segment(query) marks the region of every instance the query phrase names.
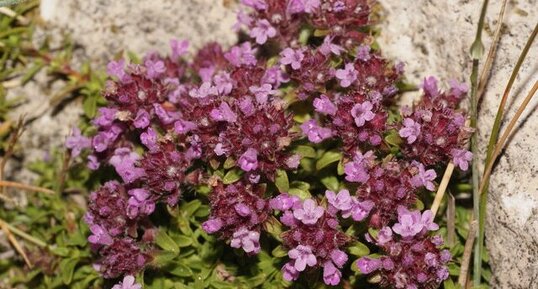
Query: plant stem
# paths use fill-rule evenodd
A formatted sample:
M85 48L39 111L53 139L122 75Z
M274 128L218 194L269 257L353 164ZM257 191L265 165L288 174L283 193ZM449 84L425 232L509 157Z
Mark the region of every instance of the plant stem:
M8 223L1 219L0 220L0 225L4 226L5 227L11 232L16 235L40 247L45 248L47 247L47 244L44 242L22 231Z
M504 112L508 96L514 83L523 62L538 32L538 23L534 29L525 46L521 53L517 62L513 70L502 97L495 119L488 144L485 163L488 167L490 162L492 164L492 155L497 141ZM478 267L480 267L478 270L481 270L481 257L483 253L486 214L487 196L489 185L489 176L488 179L483 179L481 186L482 187L479 191L479 212L478 210L479 222L478 239L475 248L475 274ZM479 285L476 282L476 275L475 278L475 285Z
M479 216L479 195L478 186L479 182L478 165L477 123L478 109L478 99L477 95L478 85L478 72L480 59L482 58L484 48L481 37L487 8L489 2L488 0L484 0L482 7L477 29L475 39L471 47L471 56L473 61L471 77L470 76L471 86L471 110L470 114L471 122L471 127L476 129L471 138L471 150L473 154L472 165L471 164L472 174L473 196L473 211L475 216ZM477 263L476 250L475 252L474 269L473 282L476 287L480 284L481 276L481 263ZM469 235L468 239L472 237Z
M470 225L470 227L465 245L462 260L458 282L461 288L465 288L467 281L467 277L469 270L473 244L476 237L477 227L477 221L473 220Z
M54 194L56 193L52 190L51 190L44 188L33 186L15 182L8 181L4 181L0 180L0 187L11 187L20 189L28 191L42 192L43 193L50 194Z
M447 167L444 173L442 180L436 193L434 201L432 205L431 210L433 214L433 216L435 216L439 208L440 204L442 200L447 187L452 174L454 169L454 165L451 161L447 166Z

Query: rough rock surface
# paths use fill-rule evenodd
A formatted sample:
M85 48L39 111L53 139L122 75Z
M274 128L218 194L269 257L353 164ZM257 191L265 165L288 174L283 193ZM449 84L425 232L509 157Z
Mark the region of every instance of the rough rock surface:
M236 41L236 35L230 30L235 22L234 7L227 4L227 0L111 0L41 0L40 13L44 25L39 27L35 34L35 42L39 43L47 37L52 39L53 45L60 42L64 35L69 35L77 47L74 52L73 67L89 59L94 67L101 68L120 51L131 51L140 55L148 51L154 50L164 53L168 52L170 38L187 39L191 42L191 52L210 41L217 41L227 47ZM21 115L25 115L27 119L32 119L20 141L22 162L8 162L8 177L28 183L35 175L24 169L26 165L45 156L48 151L62 145L72 126L76 125L79 117L82 113L80 99L71 102L59 110L50 106L49 101L52 95L66 84L62 81L56 81L50 85L51 78L43 71L36 76L35 80L23 87L11 90L8 97L23 97L26 101L9 113L14 120Z
M493 273L492 288L538 288L538 186L538 156L535 148L538 141L538 127L537 100L529 104L527 111L535 111L531 116L527 115L502 156L492 177L488 199L486 236ZM382 28L381 46L387 55L405 61L408 78L418 84L424 76L435 75L444 81L454 78L468 81L471 68L469 48L473 41L482 1L453 0L441 1L418 0L413 2L403 1L379 0L385 8L385 18ZM484 99L480 108L479 131L480 151L483 156L498 105L507 82L519 55L538 19L538 1L533 0L509 1L502 38ZM508 102L510 109L505 119L507 123L538 77L538 41L535 41L517 79ZM483 35L487 55L502 0L490 1L486 19L486 31Z
M42 0L41 14L47 24L43 33L71 33L72 39L82 47L75 53L78 59L90 58L100 65L122 48L139 53L152 49L166 50L168 40L173 37L189 39L195 48L213 39L227 45L236 40L230 29L234 20L233 9L225 8L222 0L138 0L95 1L75 0ZM494 273L493 288L538 288L538 178L538 157L533 149L538 140L538 113L528 117L512 140L495 170L492 180L488 206L487 241ZM469 47L473 40L482 1L456 0L437 1L425 0L405 1L379 0L385 8L381 46L387 55L406 62L408 78L417 84L424 76L435 75L444 80L453 79L466 80L470 74ZM60 145L81 112L79 104L75 102L55 115L47 104L50 94L58 83L48 87L46 75L40 75L36 81L12 94L25 96L32 100L15 110L12 115L24 113L39 117L31 123L21 141L24 148L24 163L40 158L51 148ZM510 1L506 19L507 26L504 32L480 114L479 135L481 143L486 143L500 97L513 67L538 15L538 0ZM510 100L511 109L507 116L511 116L533 82L537 79L538 45L534 44L514 87L515 101ZM489 47L501 0L491 0L486 21L490 31L484 34L485 46ZM30 174L17 172L17 180L27 179ZM528 106L536 112L536 101Z

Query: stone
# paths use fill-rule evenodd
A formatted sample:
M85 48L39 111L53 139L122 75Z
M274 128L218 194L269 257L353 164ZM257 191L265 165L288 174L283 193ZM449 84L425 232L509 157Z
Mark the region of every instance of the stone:
M486 243L490 256L490 261L493 272L492 288L538 288L538 177L538 157L535 146L538 142L538 115L536 111L538 101L534 100L529 105L516 133L501 156L492 176L488 199L486 233ZM417 0L411 5L405 1L379 0L385 9L383 19L380 46L387 56L401 60L407 65L406 74L411 82L419 84L425 76L436 75L445 83L450 79L465 80L468 84L472 65L468 50L474 39L482 1L449 0L445 1ZM538 1L534 0L509 1L505 18L505 24L489 81L480 107L478 128L479 148L481 159L483 164L487 144L497 109L504 90L518 57L534 27L538 13ZM535 41L516 81L508 102L508 112L504 119L502 131L538 77L538 41ZM502 0L489 1L483 40L486 50L483 62L491 43ZM409 103L419 95L416 91L405 96L405 102Z

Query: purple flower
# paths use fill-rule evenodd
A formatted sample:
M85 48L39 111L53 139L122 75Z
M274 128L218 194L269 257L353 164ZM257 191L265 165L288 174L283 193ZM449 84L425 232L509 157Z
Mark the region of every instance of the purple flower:
M170 40L171 53L171 57L175 60L184 55L187 53L189 45L189 41L187 40L180 41L176 39L171 39L173 40Z
M188 133L188 132L197 128L197 125L193 122L187 121L180 119L174 123L174 132L175 132L180 135L182 135Z
M451 260L451 255L450 251L445 249L440 252L440 260L442 263L446 263Z
M304 11L307 13L313 13L315 9L319 8L321 3L320 4L320 0L302 0L304 5Z
M428 190L433 191L435 190L435 186L433 182L436 178L437 176L434 170L433 169L425 170L425 168L423 164L416 162L415 163L415 164L419 170L418 174L414 176L411 180L411 184L416 188L423 186L427 188Z
M327 56L332 53L339 56L345 50L340 46L332 43L333 38L334 37L329 35L324 38L324 40L322 44L319 48L320 53L321 53L326 56Z
M116 125L114 125L107 129L108 130L98 132L92 139L92 145L95 151L98 152L102 152L106 150L117 138L122 131L122 128Z
M107 73L108 75L116 77L118 80L123 81L127 76L124 69L125 64L125 60L124 59L120 59L117 61L110 61L107 65Z
M354 105L352 109L351 110L351 114L354 118L356 126L358 127L362 127L365 123L365 122L370 121L375 117L375 115L372 111L373 107L372 103L370 101L366 101L361 104L358 103Z
M330 254L330 257L332 261L338 268L342 268L344 266L348 259L348 255L344 252L338 249L334 249Z
M249 87L249 91L255 95L256 99L256 100L259 104L263 104L267 103L268 97L269 95L273 95L277 93L277 90L273 90L271 84L263 84L260 86L251 86Z
M383 227L378 233L377 238L377 243L382 246L392 240L392 230L389 228L391 227L385 226L387 227Z
M469 168L469 163L472 161L473 157L473 153L467 150L453 149L451 152L453 159L453 163L462 170L465 171Z
M264 44L267 40L269 38L275 37L277 32L277 30L265 19L261 19L263 20L258 20L255 27L251 29L250 36L256 39L256 43L260 44L260 45Z
M346 211L351 209L353 205L353 201L348 190L345 189L340 191L336 195L334 191L326 190L325 194L327 198L329 204L331 205L338 210L342 211Z
M112 289L142 289L142 285L135 283L135 279L133 276L129 275L128 275L124 277L123 281L121 281L117 284L112 287Z
M299 276L299 271L296 270L294 266L295 265L292 265L290 261L283 266L281 270L283 275L283 279L287 281L292 281L296 280Z
M324 211L323 207L317 205L315 201L311 199L308 199L303 202L302 208L295 209L293 212L294 217L299 220L303 223L309 225L315 224L318 220L323 215Z
M204 82L211 82L212 77L215 71L215 68L212 64L211 66L205 67L199 69L198 73L203 83Z
M236 46L232 47L228 52L224 54L224 57L233 65L237 67L244 65L255 65L257 62L255 54L257 49L252 49L250 42L244 42L243 44Z
M301 68L301 62L303 61L304 57L304 49L299 49L295 50L290 48L286 48L280 53L281 59L280 58L280 63L284 65L291 65L292 69L297 70Z
M65 144L65 147L71 150L71 157L74 158L81 154L82 149L89 148L91 147L91 139L82 135L80 129L76 127L73 127L71 136L67 137Z
M166 71L166 68L163 61L159 60L155 61L150 59L148 59L143 63L146 67L147 71L147 77L151 79L155 79L159 77L160 75Z
M290 14L296 14L304 12L305 6L304 8L303 0L290 0L287 7L287 12Z
M238 214L243 217L249 216L251 213L251 211L249 207L243 203L237 203L236 205L235 203L234 209L236 212Z
M266 70L261 80L261 83L265 83L272 84L274 88L280 87L281 83L285 83L289 81L289 76L284 73L278 65L274 65Z
M113 108L101 107L103 108L99 108L98 113L99 111L99 116L93 119L92 122L95 126L106 127L110 127L116 118L116 115L118 111L117 109Z
M276 197L270 200L269 203L270 208L274 210L286 211L294 207L298 204L300 203L300 199L296 196L291 196L287 194L281 194Z
M302 131L308 138L308 140L314 143L319 143L328 138L332 136L332 132L331 129L327 128L320 127L316 122L315 120L311 120L304 122L300 127Z
M252 21L252 17L251 17L242 10L239 10L237 13L236 17L237 21L232 27L233 31L237 32L244 26L248 27L251 26Z
M404 118L403 123L404 127L399 130L399 135L404 138L407 138L408 145L414 143L417 139L421 132L421 125L410 118Z
M327 115L335 115L337 111L337 108L326 95L322 95L318 98L315 98L313 102L314 107L316 111L322 114Z
M258 162L257 157L258 154L257 150L253 148L249 148L242 154L238 161L239 164L241 169L247 172L254 170L256 170L258 166Z
M110 245L114 242L112 238L104 228L99 225L95 224L90 226L90 230L93 234L88 237L88 241L93 244L102 245Z
M360 45L357 49L357 56L356 54L357 59L361 60L362 61L366 61L370 60L371 56L370 55L370 46L366 45Z
M234 248L243 248L244 251L248 253L258 253L260 250L259 239L260 235L259 232L251 231L247 230L247 229L243 227L236 231L233 235L233 237L231 241L230 246Z
M133 122L133 125L137 128L138 128L142 129L147 127L150 123L150 117L149 113L145 110L144 109L140 109L137 113L137 114Z
M340 69L336 70L335 76L340 80L340 86L344 88L348 87L357 79L358 73L355 69L353 63L350 63L346 64L344 69Z
M459 98L466 94L469 90L469 88L467 84L465 83L460 83L456 80L450 80L449 83L451 87L450 93L451 92L455 97Z
M367 152L368 153L363 154L359 152L356 153L352 162L348 162L348 163L344 165L344 171L346 175L345 180L352 182L357 182L362 183L366 182L369 178L369 172L367 171L369 164L373 161L374 157L372 150Z
M169 124L174 122L179 116L180 115L176 112L170 112L165 109L162 105L158 103L154 103L153 106L155 114L157 115L160 121L164 124Z
M218 121L223 121L227 122L232 123L236 122L237 118L237 116L231 109L227 103L223 101L218 108L213 109L210 113L210 116L213 120Z
M371 201L369 200L368 200L360 202L358 200L351 210L351 215L354 221L361 221L363 220L369 215L375 204Z
M146 130L146 132L141 133L140 138L141 142L148 148L150 152L154 152L158 150L159 147L157 141L158 143L158 137L156 131L150 127Z
M361 257L357 262L357 266L363 274L368 274L377 270L382 267L382 262L378 259L374 259L367 257Z
M449 272L447 268L445 267L441 267L441 268L437 270L436 274L437 278L436 281L440 283L449 278Z
M223 224L222 220L220 218L216 218L214 219L210 219L206 221L202 224L202 227L204 231L210 234L214 233L218 231L222 228Z
M91 170L96 170L100 167L100 163L95 155L91 154L93 155L89 155L87 159L87 167Z
M301 157L300 155L296 154L294 154L286 159L285 163L288 168L293 169L297 169L300 163Z
M148 200L150 194L148 190L138 188L136 189L132 189L128 192L131 197L129 198L128 203L127 210L127 214L131 219L135 219L139 214L148 215L154 211L155 207L155 202Z
M339 284L342 276L342 274L334 265L331 261L328 261L324 264L323 269L323 275L324 283L328 285L335 286Z
M317 260L314 254L312 254L312 249L310 246L298 245L297 247L289 251L288 255L291 259L295 260L293 266L296 270L300 272L304 271L307 265L311 267L315 266L317 264Z
M250 116L255 112L255 108L250 97L243 97L239 102L239 107L245 116Z
M421 222L424 228L430 231L435 231L439 229L439 227L438 225L434 223L434 216L432 211L431 210L427 210L423 212L421 218Z
M439 91L438 89L437 82L438 82L436 78L432 76L425 78L423 82L422 87L425 93L432 97L435 97L439 95Z
M122 178L124 182L128 184L133 182L141 177L145 175L144 169L135 167L135 163L141 158L137 153L133 152L128 148L118 148L114 151L114 155L110 158L109 163L114 166L116 171Z
M241 0L241 3L246 6L253 8L257 10L263 10L267 9L267 5L266 0Z
M218 94L217 88L213 86L212 86L210 82L205 82L198 88L194 88L189 91L189 95L194 98L204 98L212 95L214 96Z
M220 95L226 95L230 93L232 91L233 87L233 81L231 78L229 73L223 72L219 72L218 74L214 76L214 80L215 86L217 90Z
M419 211L411 211L407 210L404 206L398 206L398 222L392 228L394 232L404 237L411 237L416 235L422 231L423 227L423 223L421 219L421 215Z

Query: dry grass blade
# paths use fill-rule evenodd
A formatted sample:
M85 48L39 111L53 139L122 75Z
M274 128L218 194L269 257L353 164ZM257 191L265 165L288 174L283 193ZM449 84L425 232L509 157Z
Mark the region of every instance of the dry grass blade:
M0 180L0 187L10 187L20 189L27 191L31 191L40 192L48 194L54 194L56 193L52 190L35 186L28 185L20 183L8 181L4 181Z
M454 169L454 165L451 161L447 166L441 182L435 196L434 202L433 203L431 209L433 216L435 216L438 210L449 182Z
M508 0L503 0L502 6L497 19L497 23L492 43L490 48L485 62L481 73L479 79L479 83L477 93L477 101L481 101L480 100L485 90L486 85L491 71L491 67L493 63L499 42L505 13Z
M475 220L471 222L467 238L465 245L464 250L460 272L458 279L458 284L465 288L467 282L467 278L469 270L470 264L471 255L473 250L473 244L476 237L476 233L478 228L478 222Z
M496 146L488 163L485 170L482 178L482 182L480 186L480 193L484 189L489 180L495 160L497 159L500 154L501 150L505 147L506 141L512 133L515 126L520 117L538 89L538 81L536 81L533 86L531 90L526 97L523 102L518 109L508 125Z
M456 236L455 227L456 210L455 197L451 194L449 192L448 196L447 217L447 244L450 248L454 245Z
M0 220L0 227L4 232L15 249L23 258L26 264L31 268L33 267L33 266L25 252L20 244L13 235L6 223L2 220Z

